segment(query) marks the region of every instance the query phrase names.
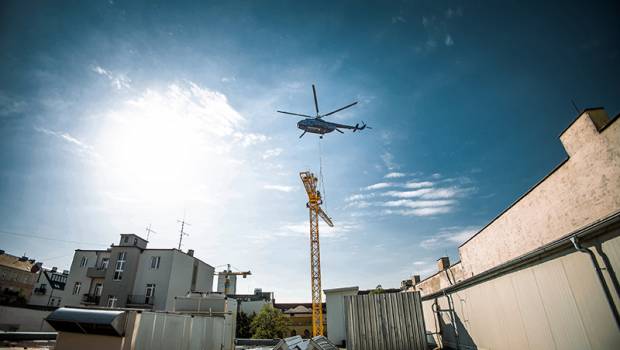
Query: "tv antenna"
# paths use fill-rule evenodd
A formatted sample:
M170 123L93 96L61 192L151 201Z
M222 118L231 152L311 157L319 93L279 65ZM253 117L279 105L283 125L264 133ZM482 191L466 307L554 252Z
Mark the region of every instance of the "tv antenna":
M146 229L145 229L147 233L146 239L148 242L149 238L149 237L151 233L156 234L157 232L151 229L151 224L149 224L147 228L146 226Z
M184 226L187 225L192 225L185 221L185 218L182 219L184 220L177 220L177 222L181 223L181 226L180 235L178 249L181 250L183 236L189 236L189 234L185 232L184 231Z

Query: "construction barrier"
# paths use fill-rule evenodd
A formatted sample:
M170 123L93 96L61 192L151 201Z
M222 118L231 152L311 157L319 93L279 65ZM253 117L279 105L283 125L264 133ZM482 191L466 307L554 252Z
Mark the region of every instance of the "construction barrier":
M427 350L427 345L424 321L420 296L419 292L409 292L405 293L386 293L371 295L344 296L347 343L347 350Z

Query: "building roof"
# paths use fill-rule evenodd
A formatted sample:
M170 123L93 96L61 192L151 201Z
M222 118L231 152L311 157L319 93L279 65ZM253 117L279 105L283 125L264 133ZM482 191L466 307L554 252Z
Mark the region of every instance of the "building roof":
M4 253L0 255L0 266L2 266L22 271L32 272L33 268L36 264L34 259L28 259L28 257L19 257Z
M312 307L312 303L274 303L274 307L279 309L281 310L285 313L311 313ZM322 302L322 308L324 312L326 308L326 303ZM299 311L288 312L286 311L292 310L295 309ZM302 311L304 310L310 310L308 311Z
M328 289L323 289L324 293L334 293L350 291L359 291L359 287L357 286L353 286L355 287L347 287Z

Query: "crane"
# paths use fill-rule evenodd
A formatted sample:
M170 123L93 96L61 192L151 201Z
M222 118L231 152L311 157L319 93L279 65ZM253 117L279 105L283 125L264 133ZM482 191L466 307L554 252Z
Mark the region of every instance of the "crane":
M308 196L307 206L309 209L310 233L310 246L311 278L312 300L312 322L313 336L319 336L324 334L323 329L322 295L321 284L320 254L319 237L319 228L318 217L322 218L324 222L333 228L333 223L327 214L321 208L322 201L320 191L317 190L317 179L311 171L300 172L300 176Z
M219 276L225 276L224 295L228 295L230 290L230 277L228 276L236 275L234 276L239 276L239 275L245 278L249 275L252 275L251 271L247 271L233 272L231 269L231 265L227 263L227 268L225 271L219 272L216 274Z

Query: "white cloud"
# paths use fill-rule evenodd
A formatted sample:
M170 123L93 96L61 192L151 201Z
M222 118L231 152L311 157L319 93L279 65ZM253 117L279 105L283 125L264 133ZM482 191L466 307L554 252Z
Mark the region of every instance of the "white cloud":
M78 153L84 155L88 155L97 158L99 157L92 146L87 144L79 139L73 136L67 132L54 131L46 128L38 127L34 127L35 131L58 138L71 145L74 146L74 150Z
M455 245L460 245L472 236L479 231L479 228L472 226L467 227L454 227L442 228L437 234L430 238L423 240L420 244L420 246L426 249L433 249L442 248Z
M321 238L328 238L333 239L344 238L348 235L360 230L359 224L348 222L335 222L334 228L329 226L320 220L319 229ZM297 223L288 223L281 226L273 235L277 237L309 237L309 222L307 221Z
M394 161L394 157L391 153L386 151L381 156L381 158L385 165L388 170L394 170L398 168L399 166Z
M269 149L265 151L262 155L262 159L266 159L279 156L281 153L282 155L283 149L281 148L275 148L273 149Z
M364 188L366 190L375 190L387 188L395 185L392 183L386 182L382 182L380 183L376 183L372 185L370 185Z
M383 177L386 178L398 178L405 177L406 175L405 173L397 172L390 172Z
M354 201L364 200L372 198L373 198L377 195L374 193L369 193L367 194L356 194L345 198L345 201L349 202Z
M382 202L382 206L389 207L397 207L418 208L431 208L448 206L453 205L456 203L454 200L419 200L417 201L405 199L401 200Z
M401 16L393 16L391 20L393 24L394 23L405 23L407 22L405 18Z
M265 142L270 139L266 135L257 133L249 133L235 132L233 136L234 136L235 140L244 147L246 147Z
M285 193L292 192L294 189L295 188L291 186L281 185L264 185L263 188L267 190L271 190L283 192L287 192Z
M98 65L91 68L97 74L107 77L115 88L119 90L123 89L127 89L131 87L131 81L128 77L123 74L114 74Z
M389 191L382 194L384 196L389 196L399 198L416 198L431 199L452 198L457 196L461 193L461 189L454 187L449 188L422 188L417 190L409 191Z
M434 183L429 181L423 181L419 182L411 181L409 182L407 182L404 186L405 188L414 189L422 188L426 187L430 187L434 185Z

